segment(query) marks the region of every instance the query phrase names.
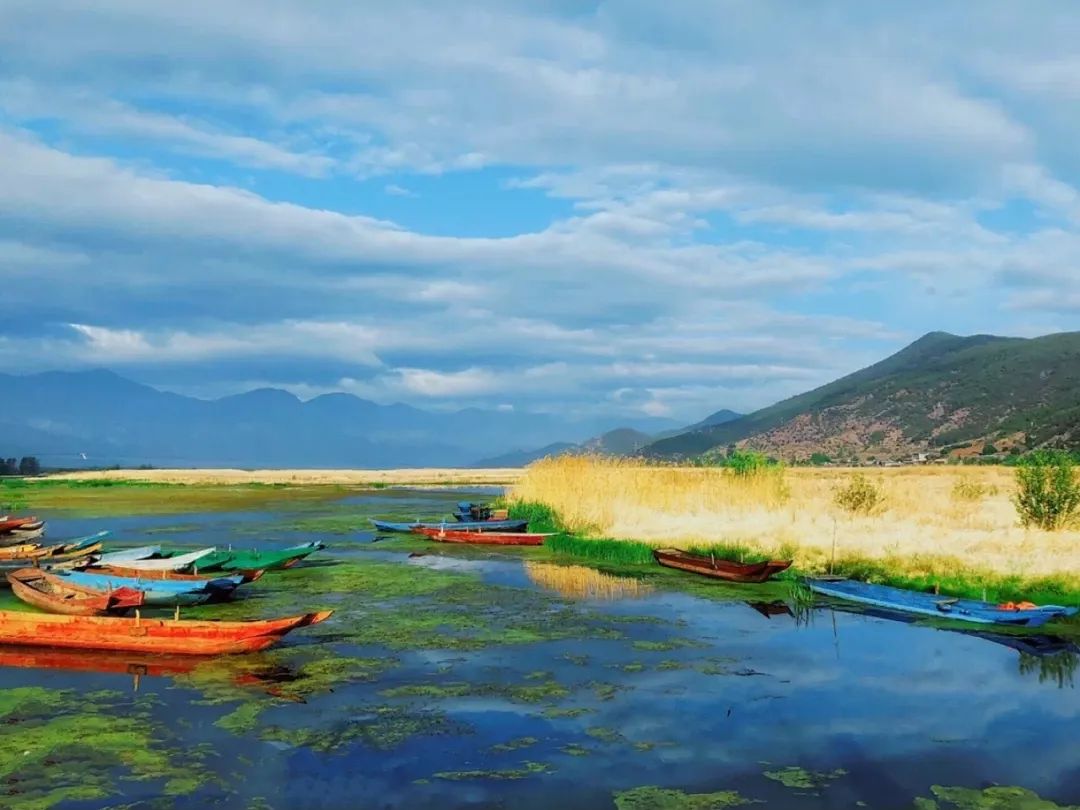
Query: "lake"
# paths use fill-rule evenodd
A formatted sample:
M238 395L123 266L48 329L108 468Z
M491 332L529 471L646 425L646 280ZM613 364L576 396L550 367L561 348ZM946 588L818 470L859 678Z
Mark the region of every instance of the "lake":
M820 606L792 611L783 602L787 585L727 586L662 569L595 570L537 549L451 548L410 538L375 541L366 519L447 516L456 500L486 498L491 491L380 490L335 501L281 505L273 510L87 519L49 515L50 540L113 529L113 545L273 547L319 538L330 546L296 569L269 573L230 603L183 611L190 618L255 618L334 608L331 620L296 632L268 652L209 661L0 649L0 807L11 808L505 808L715 808L758 802L785 808L1049 808L1080 803L1080 693L1076 688L1077 649L1069 643L1041 636L1017 638L948 630Z

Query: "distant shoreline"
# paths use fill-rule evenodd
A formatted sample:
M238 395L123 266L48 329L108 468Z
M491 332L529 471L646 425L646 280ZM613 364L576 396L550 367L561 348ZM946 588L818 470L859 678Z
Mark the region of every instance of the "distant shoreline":
M419 485L507 485L516 482L525 471L520 468L477 469L450 468L423 468L415 469L373 470L293 469L244 470L238 469L127 469L69 472L45 476L45 480L68 480L79 481L102 480L132 481L167 484L212 484L229 485L262 484L329 485L362 486L374 484L400 486Z

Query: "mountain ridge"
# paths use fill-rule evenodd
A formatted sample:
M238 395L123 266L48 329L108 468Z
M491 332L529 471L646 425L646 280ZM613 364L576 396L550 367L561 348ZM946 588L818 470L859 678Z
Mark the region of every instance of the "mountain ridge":
M815 452L861 460L867 457L893 459L963 443L993 445L995 450L1052 443L1074 444L1080 441L1080 408L1074 394L1080 384L1080 332L1057 333L1037 338L1016 338L987 335L958 336L945 332L931 332L883 360L825 385L754 412L739 419L662 439L645 448L645 455L657 458L689 458L736 445L759 449L790 460L800 460Z

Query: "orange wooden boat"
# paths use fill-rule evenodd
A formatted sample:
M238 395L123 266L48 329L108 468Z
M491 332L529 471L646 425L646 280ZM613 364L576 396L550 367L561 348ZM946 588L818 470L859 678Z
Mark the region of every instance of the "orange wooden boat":
M40 614L0 610L0 644L9 644L112 651L192 655L208 655L238 653L261 650L271 645L290 631L326 620L332 614L330 610L271 620L236 621L207 621L172 619L147 619L137 615L133 618L69 616L53 614Z
M128 578L135 578L148 581L157 580L184 581L207 581L223 577L221 571L208 574L189 574L163 569L158 570L134 568L119 566L91 566L85 569L88 573L96 573ZM252 582L258 579L265 573L264 569L229 572L225 575L229 576L242 575L243 579L241 584Z
M107 614L122 614L143 604L143 591L125 587L107 591L95 590L67 582L61 577L44 572L36 568L26 568L7 573L7 579L17 597L28 604L51 613L79 616L95 616Z
M655 559L660 565L683 570L723 580L740 583L763 583L775 574L787 569L792 564L790 560L776 560L753 563L741 563L709 556L697 555L678 549L656 549L653 553Z
M471 544L500 545L540 546L551 533L517 533L485 532L469 530L455 530L442 528L424 527L417 527L412 530L438 542Z

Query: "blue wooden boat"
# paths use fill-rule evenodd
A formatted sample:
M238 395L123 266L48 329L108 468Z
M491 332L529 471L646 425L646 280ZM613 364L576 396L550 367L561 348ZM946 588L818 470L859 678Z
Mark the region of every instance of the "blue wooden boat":
M410 533L417 528L432 528L436 529L444 527L458 531L525 532L528 521L524 519L510 519L508 520L438 522L420 522L406 523L371 520L377 531L391 533Z
M818 594L884 609L937 618L958 620L974 623L1037 627L1053 619L1073 615L1079 609L1054 605L1042 606L1032 609L1010 609L983 601L952 598L943 595L919 592L882 585L876 585L850 580L831 580L807 578L806 582L812 591Z
M117 576L88 570L80 572L63 572L62 576L74 584L101 591L109 591L124 587L144 592L144 606L189 606L226 598L242 583L243 576L238 574L205 581L179 581Z

